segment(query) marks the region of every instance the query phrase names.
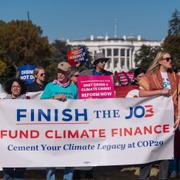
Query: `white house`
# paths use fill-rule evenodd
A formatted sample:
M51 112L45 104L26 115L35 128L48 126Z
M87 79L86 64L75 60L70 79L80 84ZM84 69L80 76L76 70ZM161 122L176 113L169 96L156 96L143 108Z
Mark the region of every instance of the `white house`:
M67 43L73 46L81 45L85 45L93 57L96 52L98 52L102 51L105 55L106 57L110 58L110 61L106 64L106 69L112 72L119 71L128 71L128 70L136 68L136 65L134 61L136 51L143 45L156 47L161 45L161 41L156 41L142 39L141 36L134 37L136 36L127 36L129 37L124 36L121 38L111 38L107 36L103 37L103 36L94 37L92 34L89 39L81 40L72 40L74 41L67 40Z

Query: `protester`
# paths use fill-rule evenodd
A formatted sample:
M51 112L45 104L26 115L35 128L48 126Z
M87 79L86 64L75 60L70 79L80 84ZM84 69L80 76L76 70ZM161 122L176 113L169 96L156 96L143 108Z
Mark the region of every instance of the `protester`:
M79 72L75 67L74 69L72 69L70 74L71 80L75 85L77 85L78 79L80 73Z
M140 82L141 89L140 92L140 96L142 97L159 95L168 96L172 95L172 97L174 105L175 119L174 127L176 130L180 123L180 105L177 104L180 103L180 98L178 86L178 78L176 74L172 71L172 59L171 54L165 51L160 51L156 56L152 64L149 68L145 76ZM168 173L169 161L167 160L164 160L160 161L159 179L167 179L168 177ZM153 163L149 163L142 166L140 171L140 175L139 179L147 179L150 173L150 170Z
M43 91L45 87L46 84L45 79L45 69L43 67L39 66L37 67L36 67L34 71L34 75L35 79L34 82L27 87L27 92L34 92Z
M174 149L175 153L175 157L173 161L172 159L170 162L169 172L170 170L170 178L174 178L178 176L179 175L180 177L180 127L179 127L176 132L175 137L175 145ZM178 68L176 68L175 71L176 73L179 77L180 80L180 67Z
M62 62L58 64L57 71L57 79L52 82L48 83L41 97L41 99L52 99L59 100L63 102L69 99L77 99L78 96L77 89L76 85L72 82L71 83L70 76L71 66L69 63L65 62ZM70 168L65 168L63 180L72 180L73 178L73 168L69 167ZM49 180L55 180L55 168L48 168L47 171L46 179Z
M137 68L137 70L136 68L134 72L135 84L138 85L139 85L139 83L141 80L145 75L145 71L141 68Z
M25 96L26 90L26 86L24 82L25 81L23 81L19 79L12 79L10 80L5 83L5 86L4 90L6 91L7 95L4 99L27 99L26 94Z
M106 62L109 61L109 58L106 58L103 53L99 52L100 53L96 53L94 57L94 61L93 62L94 68L89 70L90 69L85 70L80 73L81 75L82 76L95 75L99 76L97 75L112 75L113 73L109 71L107 71L104 69L105 67Z
M25 96L26 91L26 87L23 81L19 79L12 79L5 84L5 88L4 88L7 93L7 96L3 99L26 99L26 94ZM3 168L3 180L20 180L24 178L24 176L25 168Z
M92 62L93 66L93 69L87 69L81 72L80 71L80 76L96 76L109 75L113 75L113 73L109 71L106 71L105 68L106 63L111 59L107 58L106 58L102 52L98 52L100 53L96 53ZM88 169L85 174L85 177L88 179L93 179L94 177L93 168L89 167L85 167L88 168Z
M139 85L140 82L145 75L145 71L141 68L138 68L134 70L134 80L132 84L131 84L133 88L134 89L132 89L127 93L126 97L131 98L139 97L139 90L141 87Z

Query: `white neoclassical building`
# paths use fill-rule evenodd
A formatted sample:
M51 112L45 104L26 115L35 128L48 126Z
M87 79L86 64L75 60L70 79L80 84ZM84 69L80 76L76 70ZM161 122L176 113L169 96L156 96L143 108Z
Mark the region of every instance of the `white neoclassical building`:
M142 39L140 35L136 37L132 36L127 36L129 37L124 36L121 38L111 38L107 36L103 37L103 36L94 37L92 34L89 39L81 40L72 40L74 41L67 40L67 43L73 46L84 45L87 47L92 56L93 57L96 52L100 52L100 51L104 53L106 57L110 58L110 61L106 64L106 69L112 72L119 71L128 71L128 70L136 68L136 65L134 61L136 51L139 50L142 45L151 46L155 47L161 45L161 41L155 41Z

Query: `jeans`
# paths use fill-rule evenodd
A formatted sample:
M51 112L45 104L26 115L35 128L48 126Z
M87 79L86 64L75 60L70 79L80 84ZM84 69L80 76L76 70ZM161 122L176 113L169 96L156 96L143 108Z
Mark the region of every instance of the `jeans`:
M180 173L180 158L175 158L174 160L170 160L170 162L169 169L170 173L174 171L178 173Z
M55 168L47 168L46 180L55 180Z
M63 180L73 180L73 176L74 172L73 168L67 167L66 167L64 171ZM47 169L46 180L55 180L56 179L55 176L55 168L49 168Z
M65 168L64 173L63 180L73 180L73 176L74 172L73 168L69 167L67 168Z
M24 176L25 168L3 168L3 180L23 180L24 178Z
M159 171L159 179L168 179L168 175L169 161L167 160L161 160L163 161L159 161L159 166L160 164ZM145 164L141 166L139 179L142 180L148 180L150 175L150 171L152 166L154 163L155 162L151 163Z

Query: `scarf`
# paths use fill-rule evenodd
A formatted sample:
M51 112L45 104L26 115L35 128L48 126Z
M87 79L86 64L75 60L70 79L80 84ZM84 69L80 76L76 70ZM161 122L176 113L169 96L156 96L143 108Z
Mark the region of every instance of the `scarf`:
M142 83L140 83L145 90L151 90L149 91L155 90L159 90L163 89L163 80L161 74L161 73L159 70L155 73L151 72L147 72L145 78L140 82ZM178 77L173 71L169 71L167 72L169 81L171 86L171 94L173 101L176 114L177 112L178 96Z
M69 80L65 83L63 83L59 82L61 81L55 80L54 79L53 84L57 84L61 86L62 87L66 88L67 87L70 85L70 80Z

